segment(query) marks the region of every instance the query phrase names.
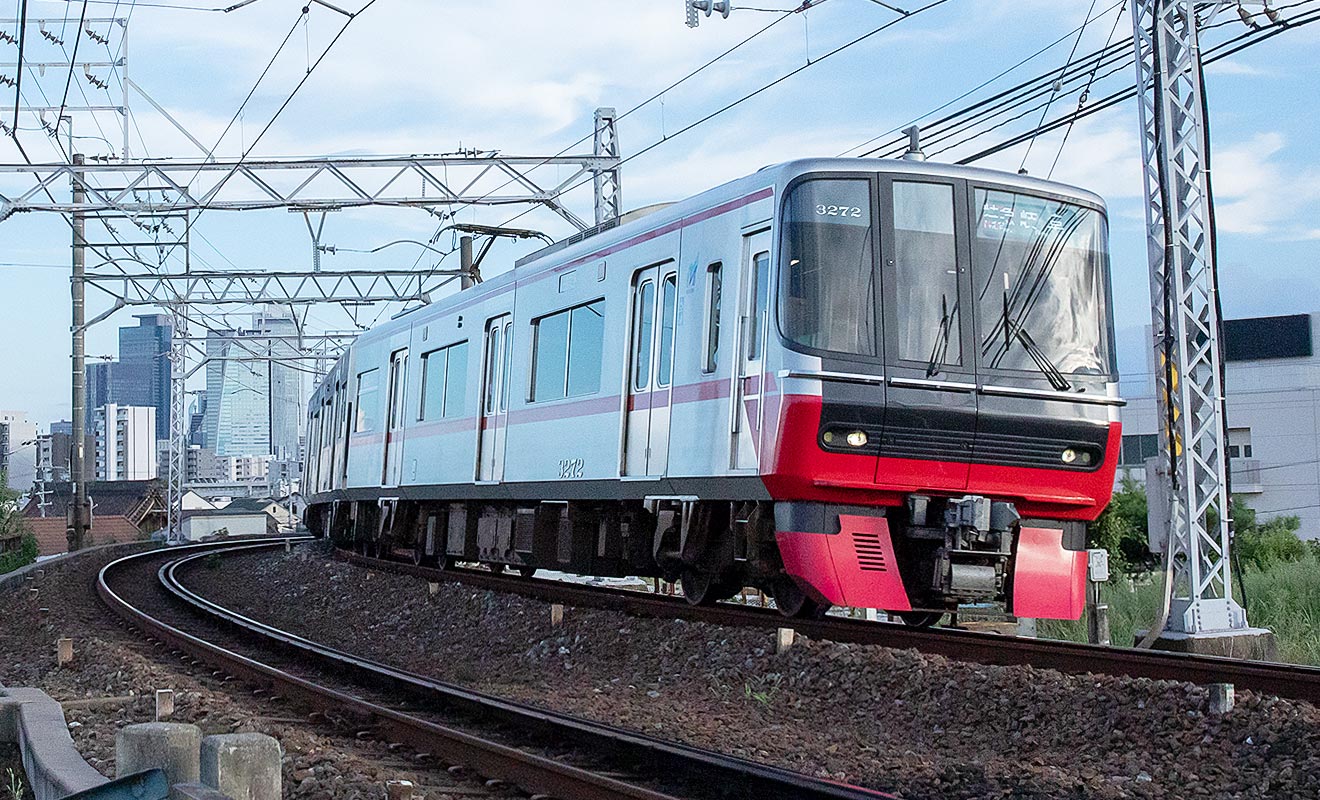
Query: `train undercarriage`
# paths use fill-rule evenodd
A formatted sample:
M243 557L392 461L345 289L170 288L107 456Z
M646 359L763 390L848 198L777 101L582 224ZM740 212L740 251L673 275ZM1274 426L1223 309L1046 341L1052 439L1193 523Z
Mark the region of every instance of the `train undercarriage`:
M643 576L677 583L690 604L708 604L733 597L747 586L766 592L785 616L820 616L842 595L831 589L835 566L823 562L854 559L860 580L888 582L887 600L861 604L885 608L912 625L932 625L961 603L1012 600L1014 563L1022 522L1012 504L978 496L951 498L911 495L903 506L886 508L758 501L722 501L664 498L641 501L457 502L386 499L322 503L309 509L308 524L316 534L329 537L337 546L370 555L408 553L416 564L445 568L461 562L482 564L495 571L515 570L527 576L543 569L606 577ZM1061 529L1061 545L1070 552L1083 548L1083 523L1036 523ZM834 555L818 550L802 558L800 541L828 541ZM854 532L846 543L842 537L851 523L871 532ZM849 547L846 558L839 555L838 545Z

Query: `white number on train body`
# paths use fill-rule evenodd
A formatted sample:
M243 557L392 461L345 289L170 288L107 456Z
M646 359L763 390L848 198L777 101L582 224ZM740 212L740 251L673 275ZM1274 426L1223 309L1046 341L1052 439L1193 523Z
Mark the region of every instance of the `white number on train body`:
M583 477L584 471L584 461L580 458L574 459L562 459L558 461L559 471L558 479L579 479Z
M862 207L818 204L815 208L816 214L826 216L858 218L862 217Z

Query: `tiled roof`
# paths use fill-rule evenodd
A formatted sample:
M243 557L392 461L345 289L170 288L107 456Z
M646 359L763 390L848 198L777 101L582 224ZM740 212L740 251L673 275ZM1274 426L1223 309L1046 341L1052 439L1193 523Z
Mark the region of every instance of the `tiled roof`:
M146 481L94 481L87 484L88 497L92 500L93 518L110 517L124 517L136 524L153 511L161 511L165 508L162 485L158 480ZM72 499L72 484L68 482L50 483L50 492L47 496L46 518L66 519ZM41 518L41 510L36 496L29 500L23 512L27 520Z
M30 518L25 521L37 540L39 553L43 556L63 553L68 550L67 539L67 523L64 517L49 516L44 518ZM86 545L135 542L143 538L142 532L126 518L120 517L99 517L95 520L91 540Z

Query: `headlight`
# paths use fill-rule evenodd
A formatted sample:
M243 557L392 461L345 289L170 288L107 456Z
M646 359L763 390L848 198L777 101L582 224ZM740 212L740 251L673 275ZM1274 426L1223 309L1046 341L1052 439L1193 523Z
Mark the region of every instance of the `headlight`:
M846 439L847 444L853 447L864 447L868 442L868 435L863 431L854 431L847 434Z
M1066 464L1073 464L1077 459L1078 453L1072 448L1066 448L1061 455L1061 460Z

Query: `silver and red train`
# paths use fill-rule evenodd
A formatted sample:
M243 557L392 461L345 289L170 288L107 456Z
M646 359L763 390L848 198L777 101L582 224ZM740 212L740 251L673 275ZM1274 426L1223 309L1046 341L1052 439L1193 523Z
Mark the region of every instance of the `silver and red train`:
M1100 197L1068 186L1000 172L914 161L800 160L767 168L681 202L642 211L544 248L501 275L363 333L318 386L310 404L305 490L310 527L341 544L371 551L409 549L420 563L482 562L497 570L547 568L593 575L656 575L678 581L692 603L714 602L750 585L767 590L786 614L817 614L832 604L884 609L925 625L960 603L1001 600L1019 617L1078 618L1084 602L1085 526L1109 501L1120 444L1105 211Z

